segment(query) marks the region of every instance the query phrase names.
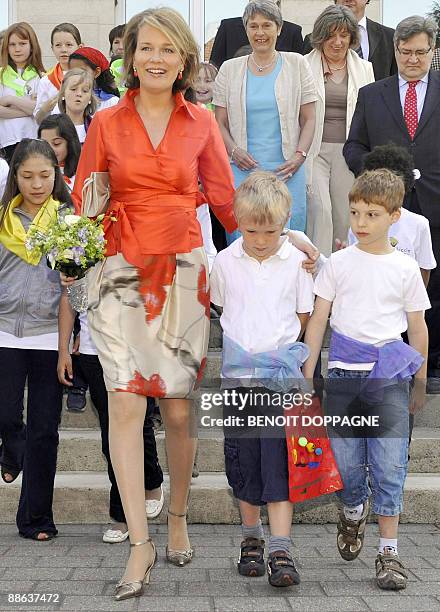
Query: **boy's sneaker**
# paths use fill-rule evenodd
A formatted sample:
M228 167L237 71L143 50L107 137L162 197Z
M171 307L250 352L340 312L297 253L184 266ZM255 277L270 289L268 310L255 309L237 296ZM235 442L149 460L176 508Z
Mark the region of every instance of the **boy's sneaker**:
M386 590L400 590L406 588L408 576L404 567L397 554L392 549L385 547L383 553L379 553L375 561L376 569L376 580L379 587Z
M262 539L248 537L243 540L241 544L240 555L237 565L238 571L240 575L252 577L263 576L265 572L264 551L265 541Z
M364 503L362 515L359 520L355 521L347 519L342 508L339 514L339 521L337 527L337 547L340 554L343 559L349 561L356 559L362 550L364 539L366 522L369 514L370 506L369 498Z
M286 553L285 551L277 551L270 554L267 565L269 585L276 587L286 587L300 583L300 577L290 553Z
M68 388L67 401L67 410L70 412L84 412L86 407L86 390L82 388L78 387Z

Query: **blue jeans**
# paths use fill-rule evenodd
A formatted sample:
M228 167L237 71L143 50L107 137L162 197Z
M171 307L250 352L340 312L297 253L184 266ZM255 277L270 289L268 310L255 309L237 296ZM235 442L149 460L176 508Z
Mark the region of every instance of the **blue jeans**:
M392 416L388 423L388 431L381 431L377 437L350 437L342 429L329 431L332 448L344 486L343 490L336 493L345 506L354 507L365 502L371 493L373 497L372 509L376 514L384 516L395 516L401 513L403 506L403 488L407 472L408 458L408 420L409 386L407 382L397 382L384 388L380 407L367 404L356 396L356 383L367 377L370 372L344 370L337 368L328 371L328 380L326 413L344 415L364 414L373 412Z

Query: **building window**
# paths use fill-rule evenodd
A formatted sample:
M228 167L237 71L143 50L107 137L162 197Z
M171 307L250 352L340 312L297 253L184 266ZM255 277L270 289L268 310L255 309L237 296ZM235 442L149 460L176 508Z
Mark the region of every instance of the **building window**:
M213 42L219 25L221 20L227 18L241 16L248 1L249 0L223 0L220 2L214 2L211 0L204 0L204 21L205 25L204 34L204 51L205 61L209 60Z
M126 23L134 15L144 10L157 7L159 4L157 0L147 1L149 0L126 0L125 4L126 6ZM190 14L190 0L167 0L160 6L165 6L177 10L185 19L188 23Z
M414 14L421 15L427 15L432 10L433 0L417 0L416 9L413 0L383 0L382 4L383 24L390 27L395 28L398 23L405 18Z
M227 18L241 16L248 1L249 0L167 0L164 4L180 12L189 24L202 52L202 59L208 60L216 33L221 20ZM153 8L158 6L158 0L125 0L125 15L121 16L121 21L128 22L131 17L139 12L148 8Z
M8 28L9 22L9 0L0 0L0 32Z

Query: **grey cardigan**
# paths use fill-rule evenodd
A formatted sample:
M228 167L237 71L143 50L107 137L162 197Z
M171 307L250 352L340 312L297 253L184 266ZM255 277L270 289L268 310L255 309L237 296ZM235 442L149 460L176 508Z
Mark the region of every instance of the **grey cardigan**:
M58 310L61 293L60 275L58 271L51 270L47 265L46 258L42 257L37 266L29 264L0 244L0 330L20 338L39 335L58 331ZM20 218L26 231L32 222L31 218L22 210L17 207L14 211ZM70 206L63 204L59 207L59 212L68 212Z

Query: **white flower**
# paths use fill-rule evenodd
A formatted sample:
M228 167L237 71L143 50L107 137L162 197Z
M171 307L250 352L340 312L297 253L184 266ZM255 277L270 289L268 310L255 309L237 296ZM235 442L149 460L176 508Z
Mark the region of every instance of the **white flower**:
M64 218L64 222L69 226L71 226L77 223L81 220L81 217L77 215L66 215Z
M67 259L72 259L73 261L75 253L74 252L72 249L67 248L62 252L61 257Z

